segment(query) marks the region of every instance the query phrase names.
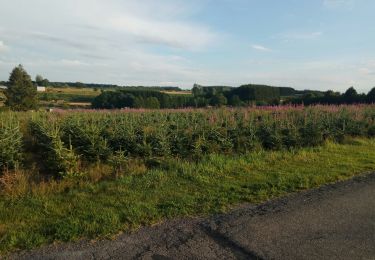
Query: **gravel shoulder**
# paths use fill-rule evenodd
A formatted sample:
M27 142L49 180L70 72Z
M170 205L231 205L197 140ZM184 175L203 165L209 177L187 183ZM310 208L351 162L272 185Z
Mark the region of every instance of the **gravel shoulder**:
M6 257L12 259L375 259L375 173L357 177L348 181L327 185L320 188L293 194L258 205L244 205L226 214L211 217L207 219L197 218L190 218L171 220L152 227L144 227L133 233L125 233L120 235L113 240L106 240L93 242L84 240L76 243L56 244L29 251L19 252Z

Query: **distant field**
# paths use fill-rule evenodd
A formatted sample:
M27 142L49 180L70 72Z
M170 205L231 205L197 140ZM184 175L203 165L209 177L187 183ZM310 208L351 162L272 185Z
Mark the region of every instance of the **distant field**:
M4 91L2 90L0 90L0 107L3 107L4 106L5 98Z
M60 93L69 94L82 95L97 96L100 94L100 90L96 90L93 88L73 88L69 87L65 88L55 88L47 87L46 92L47 93Z
M69 102L71 103L67 103L71 106L78 106L87 107L91 106L91 103L86 103L88 102L84 103L86 102Z
M93 99L101 93L100 90L96 90L93 88L69 88L71 87L63 88L55 88L47 87L46 92L38 92L38 96L40 101L40 106L50 107L73 108L86 107L90 106Z
M192 92L188 90L186 91L162 91L160 92L164 93L171 95L192 95Z
M73 88L69 87L65 88L55 88L48 87L46 92L49 93L61 93L70 94L85 95L96 96L100 94L101 93L99 89L95 90L94 88ZM192 95L192 93L189 89L185 91L160 91L160 92L172 95ZM112 91L116 89L109 88L104 89L107 91Z
M68 102L63 100L51 101L46 101L40 100L39 103L39 107L40 109L47 108L60 108L65 109L84 108L89 108L91 107L91 103L89 102Z

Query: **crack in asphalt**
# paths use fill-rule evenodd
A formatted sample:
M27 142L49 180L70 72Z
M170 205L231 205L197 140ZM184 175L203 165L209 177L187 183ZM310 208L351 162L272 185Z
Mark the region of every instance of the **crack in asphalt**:
M262 260L264 259L258 255L254 252L247 249L236 243L228 237L219 232L212 229L208 226L206 226L202 225L202 230L217 243L223 248L227 248L232 251L232 252L236 257L238 259Z

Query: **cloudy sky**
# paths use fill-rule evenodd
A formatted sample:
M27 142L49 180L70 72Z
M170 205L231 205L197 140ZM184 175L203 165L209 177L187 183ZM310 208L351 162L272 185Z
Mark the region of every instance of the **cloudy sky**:
M208 85L215 84L236 86L246 83L259 83L294 87L298 89L330 89L342 91L351 86L365 92L375 85L375 40L374 19L375 1L369 0L152 0L0 0L0 80L6 80L12 68L21 62L33 78L38 73L52 81L74 81L131 85L170 85L191 88L194 83Z

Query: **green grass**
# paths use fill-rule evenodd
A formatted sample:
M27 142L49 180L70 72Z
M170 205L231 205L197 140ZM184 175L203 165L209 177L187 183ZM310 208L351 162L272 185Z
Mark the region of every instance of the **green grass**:
M68 87L62 88L52 87L48 87L47 89L47 93L57 93L72 94L83 95L96 96L100 94L100 91L98 90L94 91L96 90L93 88L76 88Z
M134 168L118 179L108 178L97 182L73 180L51 181L47 183L28 185L17 185L23 187L22 192L0 196L0 252L4 253L17 249L28 249L55 241L72 241L82 238L110 237L118 232L130 230L140 226L156 223L166 219L181 216L202 216L225 211L234 206L244 202L257 203L292 192L317 187L323 184L347 179L355 175L375 170L375 140L363 139L355 139L344 144L328 143L321 147L303 149L295 151L257 151L242 155L210 155L204 158L197 164L191 162L168 159L157 168L149 169L140 166Z

